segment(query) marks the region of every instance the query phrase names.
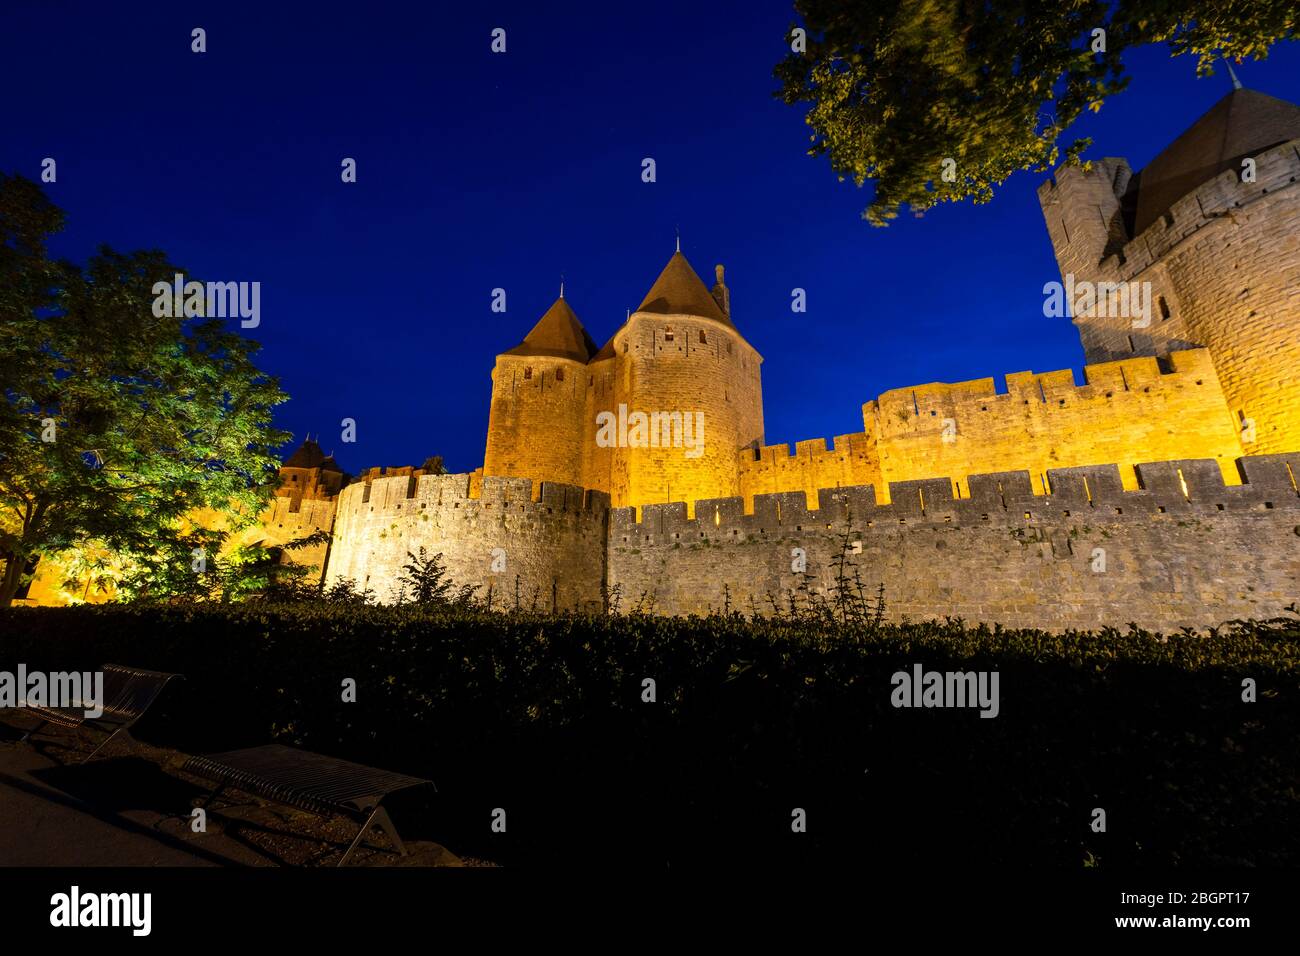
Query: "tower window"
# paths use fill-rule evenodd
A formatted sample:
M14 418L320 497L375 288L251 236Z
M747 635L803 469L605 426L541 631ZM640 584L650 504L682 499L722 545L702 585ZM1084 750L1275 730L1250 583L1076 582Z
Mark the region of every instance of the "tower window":
M699 340L700 344L707 344L707 339L706 334L704 330L700 330L699 335Z
M527 380L531 379L533 371L531 367L526 367L524 371L524 379Z
M1171 316L1171 311L1166 299L1161 295L1158 299L1158 306L1162 320L1168 320Z
M732 354L733 349L732 348L732 343L729 339L727 342L727 352L729 355Z
M670 342L674 341L674 334L672 328L668 327L665 331L665 341Z
M564 368L557 368L555 371L555 375L556 381L564 381Z

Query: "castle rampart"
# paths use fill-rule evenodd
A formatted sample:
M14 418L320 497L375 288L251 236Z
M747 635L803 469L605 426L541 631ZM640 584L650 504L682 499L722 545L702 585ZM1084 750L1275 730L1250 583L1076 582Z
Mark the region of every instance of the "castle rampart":
M458 585L478 585L475 597L499 607L522 605L542 609L589 610L599 607L604 570L608 496L567 485L543 482L538 499L533 501L533 483L527 479L483 477L476 497L470 475L424 475L379 478L349 486L340 493L327 585L348 577L361 588L370 588L382 602L396 602L403 565L424 546L428 555L441 554L449 577Z
M1078 315L1074 316L1089 362L1135 355L1159 355L1193 347L1209 348L1229 408L1247 453L1275 453L1300 448L1300 329L1294 292L1300 285L1300 248L1292 238L1300 231L1300 139L1293 138L1245 157L1254 163L1253 175L1243 179L1244 170L1235 164L1171 200L1163 213L1131 235L1126 226L1124 186L1130 181L1123 160L1106 159L1089 171L1064 166L1038 192L1063 277L1071 273L1076 281L1150 283L1152 310L1149 320L1128 316Z
M850 574L869 597L884 584L887 620L959 617L974 621L1059 630L1135 623L1154 628L1217 626L1230 618L1268 618L1300 598L1300 454L1240 458L1240 484L1228 485L1216 460L1179 460L1135 465L1139 488L1125 491L1117 464L1049 470L1050 494L1035 494L1028 472L975 475L968 478L969 496L954 498L952 478L892 483L889 504L877 504L873 487L820 489L813 509L801 491L755 496L750 514L739 497L695 502L695 519L688 519L684 503L645 506L638 522L632 509L613 509L610 518L609 582L627 604L646 604L661 613L683 614L730 608L764 613L833 596L836 558L848 537ZM807 573L794 570L802 557Z
M934 383L889 391L863 406L865 432L836 438L832 450L820 439L798 443L793 456L785 444L740 453L743 497L750 502L756 494L803 490L815 502L818 489L867 483L883 489L892 483L951 475L953 495L969 496L968 475L1026 469L1036 493L1045 493L1050 470L1109 461L1149 461L1191 456L1217 459L1225 482L1239 482L1235 459L1243 452L1209 353L1203 349L1172 353L1161 361L1147 356L1085 366L1083 384L1076 384L1072 370L1007 375L1005 392L998 393L993 377L957 383ZM1124 488L1139 487L1134 466L1120 468Z

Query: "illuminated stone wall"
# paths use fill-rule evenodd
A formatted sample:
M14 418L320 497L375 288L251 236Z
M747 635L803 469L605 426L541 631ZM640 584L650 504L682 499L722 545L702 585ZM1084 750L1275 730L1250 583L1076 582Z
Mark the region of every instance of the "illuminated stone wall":
M1242 442L1247 453L1284 452L1300 448L1300 228L1300 140L1292 140L1256 155L1256 181L1244 184L1237 171L1227 170L1174 202L1166 214L1132 238L1125 232L1119 197L1130 175L1125 161L1113 158L1097 163L1091 171L1063 166L1038 193L1062 275L1072 273L1078 281L1151 282L1156 309L1148 328L1135 327L1132 318L1075 317L1089 362L1134 355L1163 355L1174 349L1209 348L1231 415L1245 425Z
M750 503L754 494L803 491L814 504L819 489L868 483L882 489L889 483L947 476L953 479L952 494L968 497L970 474L1026 470L1036 493L1044 493L1049 470L1110 462L1152 462L1192 456L1215 459L1227 483L1239 482L1234 460L1243 452L1208 350L1190 350L1165 357L1166 371L1155 358L1139 358L1086 366L1083 384L1076 384L1071 370L1007 375L1005 391L999 394L992 378L956 383L935 383L890 391L863 406L865 432L836 438L832 450L821 439L798 443L793 456L784 444L741 453L742 496ZM1131 463L1120 467L1123 488L1138 488L1137 472Z
M1300 595L1300 454L1240 459L1245 482L1225 486L1217 461L1202 459L1140 464L1141 490L1124 490L1116 464L1048 471L1051 495L1035 494L1027 471L970 476L968 496L954 500L952 477L892 484L890 505L878 504L872 487L823 489L811 510L802 491L756 497L749 515L740 497L696 502L692 521L682 503L646 506L638 519L631 509L614 509L610 519L609 582L624 596L624 611L642 600L657 613L684 614L730 609L765 614L815 600L834 600L835 563L848 535L847 576L870 598L883 583L887 622L959 616L970 622L1060 630L1136 624L1157 629L1216 626L1230 619L1277 616Z
M610 375L611 389L593 395L586 417L594 445L596 414L605 411L616 413L623 403L631 413L704 413L703 443L698 457L688 457L684 447L615 447L608 456L610 469L607 485L603 472L586 475L588 485L608 491L616 507L740 494L737 450L762 443L763 427L759 355L741 336L721 323L694 317L635 313L613 339L615 354Z
M803 491L810 503L816 503L819 490L860 485L879 485L881 478L879 454L874 434L863 433L836 436L829 448L825 439L810 439L797 442L793 455L788 445L763 446L753 451L745 450L740 453L740 494L751 509L754 495Z
M498 357L492 376L492 391L484 469L487 474L582 485L584 429L589 376L583 363L560 358L504 355Z
M478 585L476 597L498 608L520 604L541 609L592 610L599 607L605 559L608 498L601 493L553 483L543 483L536 501L529 480L488 476L474 483L471 475L410 475L381 477L347 486L339 496L334 540L326 579L327 586L346 578L374 591L379 601L395 602L403 566L423 546L429 555L441 554L450 579L459 584Z

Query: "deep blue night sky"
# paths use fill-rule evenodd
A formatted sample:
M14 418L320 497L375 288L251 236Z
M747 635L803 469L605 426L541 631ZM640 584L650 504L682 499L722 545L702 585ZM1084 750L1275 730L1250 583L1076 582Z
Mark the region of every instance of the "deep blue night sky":
M599 345L635 308L671 254L679 225L683 251L710 285L714 263L725 263L737 327L762 354L768 444L859 431L862 402L902 385L1082 366L1082 351L1069 321L1042 317L1042 284L1059 277L1034 191L1044 175L1017 173L987 206L949 206L880 230L859 219L870 193L836 180L824 159L807 158L804 116L771 96L792 7L765 0L589 4L370 4L9 2L0 16L0 57L10 81L0 133L0 169L38 179L42 157L56 157L59 182L45 188L70 219L53 252L83 261L102 242L121 249L160 248L199 279L262 282L261 363L291 395L277 419L299 439L309 430L350 471L377 464L415 464L438 453L455 472L481 466L493 356L517 344L554 298L564 274L567 297ZM1093 136L1092 156L1123 155L1139 168L1230 88L1226 75L1197 81L1192 60L1153 46L1130 55L1131 88L1068 133ZM1300 45L1290 43L1238 71L1247 87L1300 101ZM358 183L340 182L342 157L358 159ZM190 53L190 30L207 29L208 53ZM338 441L343 417L357 419L357 444ZM505 27L509 52L492 55L489 33ZM507 289L508 313L490 312L492 288ZM789 310L794 286L808 290L808 313ZM658 183L640 181L642 157L657 161Z

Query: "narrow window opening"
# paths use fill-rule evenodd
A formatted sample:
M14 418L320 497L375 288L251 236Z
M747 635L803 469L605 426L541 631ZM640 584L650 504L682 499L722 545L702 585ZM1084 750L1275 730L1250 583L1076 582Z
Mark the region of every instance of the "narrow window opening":
M1168 320L1171 316L1171 310L1164 296L1160 296L1158 299L1158 306L1162 320Z

